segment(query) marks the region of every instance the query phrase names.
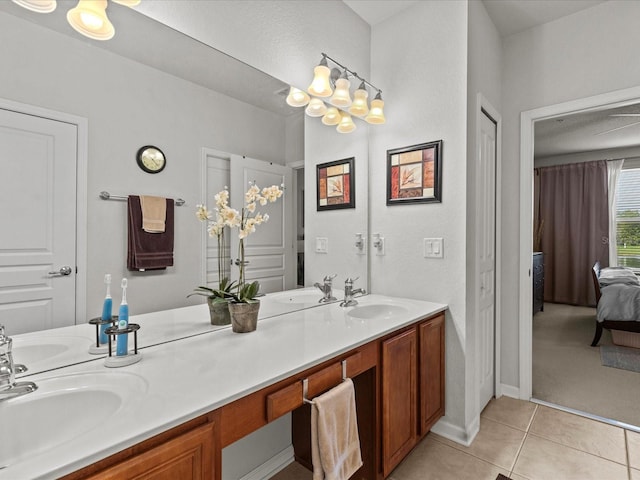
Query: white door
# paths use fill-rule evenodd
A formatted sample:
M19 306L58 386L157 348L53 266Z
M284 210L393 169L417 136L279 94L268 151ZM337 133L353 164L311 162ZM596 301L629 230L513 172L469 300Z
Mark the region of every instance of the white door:
M261 188L273 185L284 185L285 193L278 201L257 208L256 212L270 215L268 221L256 227L256 231L245 239L245 279L248 283L257 280L261 283L260 293L268 293L295 288L296 280L295 274L296 270L293 228L293 177L291 168L284 166L232 154L231 159L230 205L240 211L244 203L244 195L253 181ZM234 229L231 238L231 259L238 260L238 242L237 229ZM232 267L232 278L238 278L238 267Z
M495 274L496 262L495 253L496 225L495 221L496 215L496 123L482 110L481 119L477 171L478 181L476 221L478 248L477 270L478 280L478 309L477 313L479 346L478 358L479 378L480 409L481 411L495 394Z
M77 127L71 124L31 115L0 109L0 221L0 324L5 325L9 335L75 324L76 260L76 179L77 157Z
M204 149L206 170L204 190L205 203L211 211L215 208L215 195L230 185L230 155L212 150ZM217 288L219 284L218 265L218 242L216 237L210 237L207 233L206 248L206 270L205 275L206 281L206 285L212 288ZM225 235L225 244L223 255L221 277L229 277L231 272L230 263L230 252L228 232Z

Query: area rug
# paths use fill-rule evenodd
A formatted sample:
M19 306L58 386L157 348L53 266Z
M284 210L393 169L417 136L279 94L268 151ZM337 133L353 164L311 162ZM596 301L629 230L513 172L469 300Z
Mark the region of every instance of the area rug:
M640 373L640 349L613 345L605 345L600 346L601 360L602 365L631 371Z

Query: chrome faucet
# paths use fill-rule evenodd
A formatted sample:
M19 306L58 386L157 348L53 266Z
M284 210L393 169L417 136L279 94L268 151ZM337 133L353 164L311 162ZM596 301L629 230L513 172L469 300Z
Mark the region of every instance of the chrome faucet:
M354 306L359 303L353 298L354 295L359 294L366 294L365 290L361 288L353 289L353 284L359 277L354 278L356 279L348 278L345 280L344 299L340 304L341 307L345 307Z
M324 295L319 301L318 303L325 303L334 301L338 300L332 295L332 280L338 275L337 274L329 275L325 276L323 280L323 284L321 285L317 282L313 285L318 288Z
M12 339L5 334L4 330L4 326L0 325L0 401L26 394L37 390L37 385L32 382L15 382L16 367L18 367L19 374L26 371L26 367L14 364L12 354Z

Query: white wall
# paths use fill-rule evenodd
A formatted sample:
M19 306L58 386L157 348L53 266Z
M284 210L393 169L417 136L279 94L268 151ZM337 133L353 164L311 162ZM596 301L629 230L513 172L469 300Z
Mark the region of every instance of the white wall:
M89 127L88 156L88 231L87 316L97 316L104 295L103 277L108 271L114 278L129 277L129 301L132 314L178 307L201 301L197 298L186 299L186 295L201 282L200 250L201 224L194 217L195 205L200 202L200 151L203 146L280 163L284 162L285 122L281 117L97 48L86 42L62 35L7 14L0 13L0 57L3 73L0 85L0 97L87 118ZM146 194L184 198L188 205L176 208L174 266L164 271L136 273L126 271L126 202L99 200L98 195L103 189L115 195ZM143 172L136 166L135 155L138 148L147 144L159 145L168 158L166 170L152 176Z
M465 1L422 2L373 27L371 47L373 81L382 88L387 122L384 126L373 126L370 130L370 231L381 233L386 239L386 256L371 256L371 291L397 296L421 299L449 304L446 320L446 421L463 437L466 431L465 406L466 307L465 303L466 273L465 233L466 225L466 135L467 109L466 104L467 60L467 5ZM443 140L443 172L442 203L386 206L386 150L439 139ZM425 237L444 237L444 259L423 259L423 241Z
M520 127L520 112L603 93L640 85L640 64L637 57L637 47L640 43L640 31L637 27L637 20L640 16L640 2L612 0L580 12L503 39L504 57L503 95L502 99L504 127L502 184L503 200L502 204L503 226L502 237L503 253L502 290L502 383L519 387L518 314L519 235Z

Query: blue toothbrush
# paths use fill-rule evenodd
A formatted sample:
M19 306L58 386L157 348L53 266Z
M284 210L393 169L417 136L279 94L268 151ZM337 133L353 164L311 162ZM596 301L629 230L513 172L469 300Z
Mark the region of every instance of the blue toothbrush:
M126 298L127 279L123 278L121 283L122 291L122 301L119 308L118 325L118 330L126 329L128 325L128 316L129 318L128 306ZM117 335L116 350L116 356L123 356L128 354L128 333Z
M112 317L112 299L110 291L111 278L111 274L105 274L104 281L106 285L106 295L104 300L102 313L101 320L106 321L111 321ZM108 338L105 332L106 329L112 326L110 323L100 325L100 331L99 342L102 346L108 342Z

